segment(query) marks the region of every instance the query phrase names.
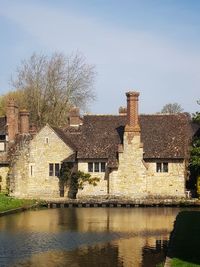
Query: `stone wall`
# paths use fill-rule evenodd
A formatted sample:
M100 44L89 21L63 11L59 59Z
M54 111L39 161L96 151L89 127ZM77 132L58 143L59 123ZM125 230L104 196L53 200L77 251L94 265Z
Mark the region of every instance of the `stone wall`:
M78 192L77 196L78 198L82 197L93 196L104 196L108 194L108 173L106 172L93 172L95 173L90 173L92 177L96 177L100 179L98 183L97 181L97 186L91 185L87 183L85 184L83 190L79 189ZM82 171L86 173L88 172L88 161L79 161L78 164L78 170ZM99 161L101 160L97 161L96 162L101 162ZM94 162L96 161L92 161Z
M109 196L133 198L160 197L185 197L185 179L184 175L185 169L185 163L180 160L171 160L168 164L168 172L156 173L156 161L152 161L144 162L143 157L143 147L140 141L140 135L125 131L124 135L123 152L119 152L119 167L111 171L107 167L105 172L97 172L89 173L94 177L98 177L100 180L96 186L85 184L83 190L78 189L77 197L98 197ZM10 194L19 197L51 198L60 197L60 185L58 176L49 176L49 163L60 163L73 153L72 149L64 143L50 127L46 126L31 140L21 143L11 163L10 174ZM78 161L78 170L88 173L88 160L82 161ZM65 186L65 197L68 197L68 188ZM2 177L6 177L7 168L5 171ZM101 162L104 160L96 160L96 162ZM5 189L5 181L4 186Z
M168 172L156 172L156 163L160 160L144 162L143 157L143 147L140 141L140 135L138 134L129 136L131 134L125 131L124 140L123 152L119 153L119 164L118 168L114 169L109 173L108 172L104 173L92 173L92 177L99 177L100 181L95 187L89 184L85 185L83 190L79 190L77 197L97 196L108 195L118 197L136 198L157 197L161 198L170 197L185 197L185 179L184 175L185 171L185 162L182 160L170 160L168 163ZM83 162L79 161L78 166L79 170L86 172L88 171L87 161Z
M11 195L22 197L33 197L37 198L60 197L60 189L59 178L56 176L49 176L49 163L57 163L61 164L63 160L64 160L73 153L72 149L65 144L49 126L45 126L31 141L18 152L18 156L14 163L12 167L12 172L10 176L12 181L11 191ZM65 188L65 197L68 192L68 188Z
M173 162L171 159L169 163L168 161L168 172L156 172L156 162L148 162L147 164L148 168L147 175L147 194L150 195L168 197L184 197L185 195L185 176L184 178L185 170L185 162L182 160L174 160Z
M0 165L0 192L6 192L7 190L7 178L9 167L8 165Z
M119 153L119 165L118 170L113 171L110 175L109 181L110 195L125 196L133 198L145 197L147 195L146 188L146 169L143 162L143 149L142 145L140 141L140 135L135 135L133 138L132 133L125 132L124 137L124 148L122 153Z

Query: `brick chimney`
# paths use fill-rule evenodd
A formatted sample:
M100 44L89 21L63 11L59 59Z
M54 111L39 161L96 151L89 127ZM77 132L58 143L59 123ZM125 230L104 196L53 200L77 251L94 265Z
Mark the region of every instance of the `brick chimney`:
M139 92L134 92L130 91L126 93L127 99L127 123L125 127L125 131L128 132L132 132L136 134L138 134L140 133L140 129L138 117L138 102Z
M79 126L81 123L80 113L79 108L75 107L70 110L69 119L69 125L72 126Z
M15 138L19 131L18 126L18 115L19 117L18 107L14 100L15 99L9 99L7 104L6 115L7 121L7 125L8 141L10 142L14 142Z
M21 110L20 113L20 134L28 134L29 132L29 113L28 111L24 109L25 110Z

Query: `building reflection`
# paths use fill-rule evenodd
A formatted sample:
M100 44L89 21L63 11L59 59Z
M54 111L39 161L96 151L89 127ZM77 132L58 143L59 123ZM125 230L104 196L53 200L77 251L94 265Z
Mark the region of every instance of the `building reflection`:
M36 262L41 266L85 266L122 266L129 267L136 266L147 267L155 266L155 263L161 262L164 257L170 232L172 231L174 221L179 210L178 208L134 208L130 209L126 208L70 208L66 209L59 209L32 211L3 217L0 220L0 232L10 232L9 238L17 234L21 239L20 246L27 243L27 235L33 236L37 241L37 248L34 247L31 238L28 244L30 248L30 258L21 260L24 262L22 266L35 266ZM79 242L75 240L73 247L69 248L70 238L79 239L83 238L83 242ZM45 243L44 238L38 239L40 235L49 240ZM93 239L89 243L90 234ZM45 247L48 242L49 248ZM34 237L33 233L38 233ZM12 265L16 267L21 265Z

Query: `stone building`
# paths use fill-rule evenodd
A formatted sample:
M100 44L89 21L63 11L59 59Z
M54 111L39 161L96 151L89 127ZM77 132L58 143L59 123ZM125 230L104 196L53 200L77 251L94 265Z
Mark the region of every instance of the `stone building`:
M127 92L127 108L120 108L120 115L86 115L81 118L78 109L73 109L68 119L68 125L62 129L55 128L47 125L35 134L29 132L29 115L27 111L18 112L16 105L12 102L8 105L7 118L0 120L0 129L4 135L5 146L9 145L9 153L4 154L8 155L6 162L1 161L1 173L8 171L9 166L8 186L11 195L19 197L30 197L45 198L62 196L67 197L69 192L69 186L61 187L60 177L60 169L63 164L70 163L74 168L99 178L97 186L86 184L82 190L78 190L77 197L90 197L109 196L133 198L162 197L185 197L185 184L187 176L187 167L189 156L189 147L192 137L196 132L189 116L184 113L176 114L138 115L138 92ZM2 188L5 187L5 174L3 179ZM4 152L0 151L3 158Z

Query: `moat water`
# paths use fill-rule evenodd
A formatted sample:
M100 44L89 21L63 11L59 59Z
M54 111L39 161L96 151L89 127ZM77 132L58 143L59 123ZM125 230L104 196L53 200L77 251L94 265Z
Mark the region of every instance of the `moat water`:
M178 208L158 208L78 208L50 209L31 211L0 217L0 266L23 267L60 267L64 266L75 267L116 267L120 266L127 267L152 267L164 260L168 243L170 233L173 228L173 224L177 214L181 210Z

